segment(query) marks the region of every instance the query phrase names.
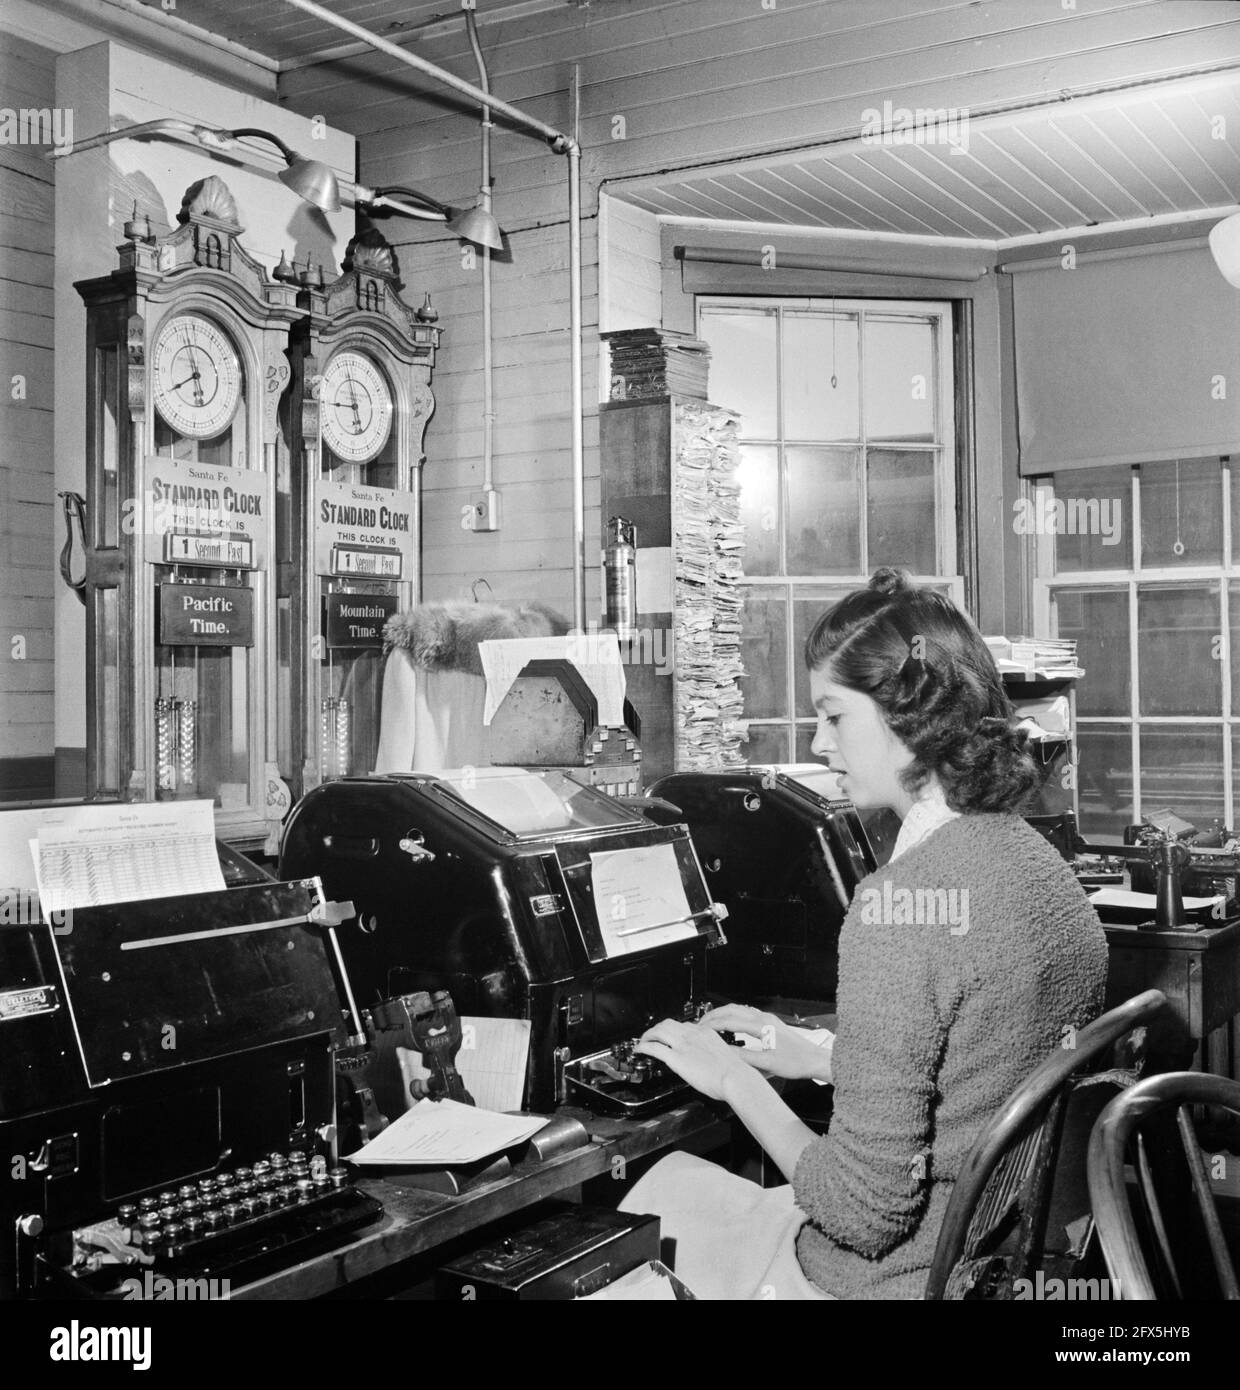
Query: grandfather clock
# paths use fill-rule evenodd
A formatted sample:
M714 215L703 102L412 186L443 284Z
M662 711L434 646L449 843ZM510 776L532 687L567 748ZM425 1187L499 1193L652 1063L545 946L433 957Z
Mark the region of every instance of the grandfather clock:
M291 753L299 795L326 779L372 771L378 744L384 622L391 614L416 602L419 587L420 495L423 437L434 403L430 382L440 334L428 296L419 310L403 302L395 254L377 229L366 229L349 242L341 276L326 288L303 284L297 301L302 312L289 341L294 386L289 394L290 524L280 540L280 572L292 583L292 670L300 672L289 701Z
M208 177L186 191L175 230L157 240L143 217L127 224L116 271L76 285L87 306L87 480L90 535L87 566L88 787L91 795L139 800L212 798L219 835L248 847L273 846L291 797L277 757L277 637L271 559L274 554L279 403L292 375L286 353L290 326L298 317L296 287L273 280L239 243L242 230L233 197L219 177Z

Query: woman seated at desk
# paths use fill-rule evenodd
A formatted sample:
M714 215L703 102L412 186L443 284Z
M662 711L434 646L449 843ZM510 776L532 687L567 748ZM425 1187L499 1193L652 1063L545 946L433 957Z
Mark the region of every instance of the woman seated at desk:
M1065 1037L1101 1013L1108 955L1099 920L1066 864L1016 813L1036 788L1038 775L989 652L974 625L944 595L912 586L898 571L882 570L820 618L805 646L817 725L812 751L841 775L842 790L859 809L890 806L903 820L891 861L859 885L839 935L838 1032L818 1047L804 1033L752 1008L726 1005L694 1025L667 1020L649 1029L639 1045L707 1096L727 1102L792 1184L768 1191L688 1154L663 1159L628 1195L624 1208L661 1214L664 1236L676 1240L676 1273L702 1298L920 1298L956 1175L981 1129L1010 1093ZM830 1080L836 1089L829 1133L816 1137L775 1093L767 1075ZM760 1048L729 1046L722 1030L758 1038Z

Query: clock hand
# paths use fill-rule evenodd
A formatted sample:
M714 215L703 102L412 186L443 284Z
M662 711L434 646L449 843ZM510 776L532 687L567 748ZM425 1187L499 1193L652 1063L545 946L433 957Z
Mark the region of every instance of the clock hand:
M362 424L357 399L356 383L352 377L350 368L346 365L346 380L350 389L350 402L354 417L355 425L354 432L360 434L362 430Z

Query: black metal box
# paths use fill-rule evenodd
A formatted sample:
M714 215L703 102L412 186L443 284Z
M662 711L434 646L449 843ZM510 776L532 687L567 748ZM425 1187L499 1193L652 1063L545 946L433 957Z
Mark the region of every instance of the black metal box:
M605 1209L568 1205L522 1230L444 1266L438 1271L436 1291L438 1299L473 1300L565 1301L595 1292L642 1264L659 1258L660 1218L646 1214L631 1214Z

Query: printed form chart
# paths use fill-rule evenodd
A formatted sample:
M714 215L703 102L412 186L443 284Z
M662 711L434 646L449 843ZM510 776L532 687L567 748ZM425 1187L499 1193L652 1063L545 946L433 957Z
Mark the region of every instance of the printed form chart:
M45 913L111 903L218 890L225 886L215 846L213 803L205 801L72 808L61 823L40 826L36 839L31 841L41 905Z

